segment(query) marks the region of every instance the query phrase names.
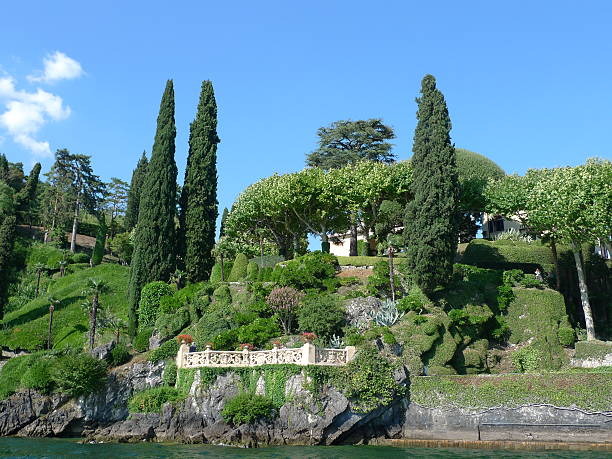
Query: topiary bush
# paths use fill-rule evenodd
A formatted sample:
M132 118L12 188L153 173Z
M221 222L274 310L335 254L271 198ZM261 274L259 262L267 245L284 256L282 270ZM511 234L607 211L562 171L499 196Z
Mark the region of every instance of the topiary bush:
M173 387L161 386L135 393L128 401L128 408L131 413L159 413L163 404L170 402L175 402L183 398L177 389Z
M139 331L133 341L133 345L134 349L138 352L146 352L149 347L149 340L153 332L153 328L149 327Z
M182 307L173 314L160 314L155 323L155 328L162 340L177 334L190 323L190 314L187 307Z
M246 278L247 280L252 282L257 281L259 272L259 268L257 264L253 262L249 262L247 266L247 274Z
M213 300L215 303L219 303L227 305L231 304L232 300L231 292L228 286L224 284L216 288L213 293Z
M336 297L328 294L307 295L298 311L298 322L299 330L303 332L312 332L326 341L334 335L340 333L341 328L344 324L345 314Z
M179 347L178 341L174 339L165 342L158 348L152 351L149 356L149 361L156 362L168 359L174 359L178 353Z
M129 361L131 357L129 350L124 343L118 343L111 351L107 360L111 367L116 367L121 365Z
M275 411L273 401L269 398L261 395L242 393L227 401L222 411L222 415L225 422L232 425L237 426L244 424L251 424L259 419L271 417Z
M139 327L143 328L152 327L155 323L159 311L161 298L165 296L173 296L174 290L169 285L161 281L154 281L145 285L142 289L138 312L138 321Z
M542 369L542 361L543 357L540 350L533 346L526 346L513 352L511 357L512 363L517 370L521 372L530 372Z
M233 266L228 278L228 282L237 282L245 280L247 276L248 259L246 255L242 253L238 253L234 261Z
M162 375L162 380L165 386L175 386L177 377L177 366L175 360L169 360L166 364L164 371Z
M301 290L310 289L327 290L326 280L335 278L336 271L339 267L338 262L335 256L328 253L324 253L315 251L286 262L282 265L277 265L273 274L273 278L280 286L289 286Z
M53 382L60 392L66 393L74 397L91 393L100 388L105 383L107 372L107 365L105 361L96 359L87 354L76 354L59 357L52 367L51 372Z
M575 334L574 329L568 326L560 327L558 331L558 335L559 341L561 345L567 347L571 347L574 345L576 337Z
M213 342L218 335L232 328L233 324L231 320L231 310L221 307L223 308L214 309L204 314L194 327L194 339L201 350L208 342Z
M70 257L70 263L73 264L82 264L89 263L90 257L86 253L79 252L72 254Z

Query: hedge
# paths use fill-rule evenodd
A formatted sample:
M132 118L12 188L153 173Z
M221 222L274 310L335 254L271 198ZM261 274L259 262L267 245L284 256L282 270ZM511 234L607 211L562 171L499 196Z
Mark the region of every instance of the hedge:
M586 359L590 358L597 359L603 359L607 355L612 353L612 342L606 341L593 340L591 341L580 341L575 344L576 353L575 357L579 359Z

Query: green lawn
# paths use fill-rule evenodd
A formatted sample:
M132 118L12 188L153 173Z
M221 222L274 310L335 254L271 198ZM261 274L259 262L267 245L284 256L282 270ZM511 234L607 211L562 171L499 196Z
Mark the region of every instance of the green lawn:
M127 289L129 268L114 264L103 264L94 268L81 270L62 278L51 281L48 291L19 309L8 313L0 323L0 344L13 349L20 348L31 350L41 349L46 346L49 317L49 296L62 301L55 309L52 334L53 334L53 348L81 347L85 344L88 327L88 316L82 305L86 298L83 292L86 288L88 278L93 278L105 281L110 288L109 292L101 296L100 301L102 308L108 308L110 312L123 320L127 320L128 305L127 300ZM107 340L96 338L100 343Z

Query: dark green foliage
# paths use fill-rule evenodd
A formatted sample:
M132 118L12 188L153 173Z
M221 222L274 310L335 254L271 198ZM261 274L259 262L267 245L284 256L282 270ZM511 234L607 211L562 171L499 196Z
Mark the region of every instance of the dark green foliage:
M391 293L389 269L389 263L387 258L379 258L377 262L374 264L373 273L372 275L368 277L368 289L370 293L379 297L391 297ZM400 279L400 275L405 268L406 262L402 259L394 259L394 282L396 298L402 297L404 293Z
M566 327L560 327L558 331L558 335L559 341L562 346L569 347L573 346L576 338L574 329L570 327L564 326Z
M356 412L369 412L381 406L385 406L392 402L395 396L403 394L404 388L395 381L394 376L395 366L386 358L373 348L364 348L359 351L354 360L343 367L337 380L338 386L351 401Z
M521 372L534 372L542 369L543 363L543 357L541 352L536 346L526 346L513 352L511 357L514 367Z
M404 208L400 202L392 200L383 200L378 210L378 215L375 227L376 234L379 242L387 241L387 237L391 234L396 227L403 226Z
M488 158L480 154L460 148L455 149L458 179L460 184L460 189L459 202L460 210L467 212L472 211L484 212L485 206L484 189L489 179L501 179L505 174L504 170L494 162Z
M176 131L174 117L174 93L172 80L168 80L161 103L154 145L140 199L138 223L134 239L134 250L131 269L128 295L130 304L129 333L134 336L137 330L137 312L142 287L149 281L168 281L175 269L176 243L175 230L177 166L174 159Z
M96 237L96 241L91 260L93 265L95 266L101 263L104 256L106 239L107 229L104 218L101 218Z
M360 240L358 240L357 243L357 250L358 256L368 256L370 255L369 250L370 247L368 242Z
M21 381L23 377L33 363L33 355L26 355L13 358L6 362L4 366L0 370L0 400L6 399L8 397L24 386Z
M119 366L129 361L131 357L129 350L124 343L118 343L111 351L108 360L109 366L114 367Z
M88 263L89 261L89 256L85 253L79 252L71 255L69 259L70 259L70 263L76 264L83 263Z
M213 302L218 303L229 305L232 301L231 292L227 285L221 285L214 290L213 295Z
M421 312L425 310L427 306L431 305L431 302L423 292L417 285L413 285L409 292L408 292L406 296L399 300L397 306L399 311L405 311L403 312L412 311Z
M596 340L592 340L590 341L578 341L575 346L576 352L575 357L579 359L600 359L604 358L607 354L612 354L612 342L607 342Z
M176 402L184 397L174 387L161 386L135 393L128 401L128 408L131 413L159 413L162 407L166 403Z
M429 74L422 79L421 97L417 99L419 105L417 115L418 123L415 131L412 157L413 179L411 190L414 197L407 206L404 230L408 267L418 285L427 293L432 292L439 285L445 286L450 280L458 239L458 183L455 150L450 140L451 123L443 94L436 88L435 78Z
M174 296L167 295L160 298L159 303L159 312L158 316L162 314L172 314L176 312L181 306L179 302L175 300Z
M511 304L515 297L512 287L508 285L503 285L498 287L497 303L499 310L503 312L507 310L508 306Z
M34 211L36 195L41 167L41 163L36 163L30 172L25 185L15 196L15 204L16 216L19 222L27 223L31 222L32 212Z
M263 348L270 339L279 336L281 332L276 318L255 318L251 323L227 330L219 334L213 341L214 348L220 350L235 350L241 344L249 343L258 348Z
M220 238L226 235L225 231L227 219L229 215L229 211L228 211L227 207L225 207L222 214L219 237L221 237Z
M247 274L246 279L249 281L257 281L258 276L259 272L259 268L257 264L253 262L249 262L247 266Z
M320 338L327 340L335 334L339 334L344 321L344 312L335 296L327 294L308 295L303 301L301 306L298 311L298 320L299 330L303 332L311 332L316 334Z
M544 288L545 284L541 281L536 278L535 275L530 274L526 274L523 278L520 283L522 287L529 288Z
M148 160L146 156L146 152L143 151L142 155L137 164L137 165L132 174L128 195L126 212L124 219L124 225L127 232L131 231L135 227L138 222L139 207L141 194L147 172Z
M232 269L227 280L231 282L236 282L241 281L246 279L247 275L248 258L244 253L238 253L234 261Z
M175 386L177 377L177 366L175 360L170 360L166 362L166 365L162 376L162 380L165 386Z
M362 160L378 161L388 163L393 162L395 156L391 152L392 145L386 141L395 137L392 127L383 124L381 119L370 119L354 121L349 120L337 121L326 127L319 128L317 132L319 139L319 148L307 156L307 166L312 167L318 167L326 170L341 167Z
M149 346L149 340L153 332L153 328L144 328L139 331L135 337L133 341L133 346L136 351L140 352L144 352L148 350Z
M102 386L106 379L107 369L106 362L101 360L96 359L87 354L78 354L76 355L67 355L59 358L52 368L52 377L55 384L59 391L63 392L75 397L93 392Z
M242 393L227 401L223 409L222 414L224 421L235 426L252 423L259 419L271 417L274 411L274 404L272 400L264 396L246 393Z
M231 312L226 308L221 307L212 311L205 313L195 326L194 335L194 339L201 349L208 343L213 341L218 335L228 330L233 326Z
M259 272L258 281L263 282L270 282L272 279L273 272L274 268L270 267L263 267L265 268L261 268Z
M188 307L182 307L172 314L160 314L155 323L155 328L162 339L164 339L175 336L190 323L190 315Z
M212 252L215 242L215 226L218 213L217 190L217 145L220 141L217 132L217 108L211 81L207 80L202 83L200 98L195 119L190 126L189 148L184 183L181 194L181 235L183 239L185 268L189 279L193 282L208 280L214 263Z
M171 339L164 343L158 348L152 351L149 356L149 361L156 362L168 359L174 359L177 354L179 349L179 345L176 339Z
M5 217L0 226L0 318L2 318L4 314L4 310L8 297L8 293L11 277L11 264L15 235L15 226L16 220L14 215Z
M172 288L167 283L160 281L154 281L145 285L142 289L138 311L138 323L140 328L150 327L154 325L158 315L160 306L161 297L172 295L174 292Z
M311 289L326 290L325 280L334 278L338 264L336 257L331 254L315 251L288 261L284 263L284 267L278 264L273 276L280 286L290 286L300 290Z
M53 389L54 383L51 373L51 369L55 359L42 357L43 358L36 359L27 369L23 375L21 382L22 386L26 388L35 390L41 393L48 394Z

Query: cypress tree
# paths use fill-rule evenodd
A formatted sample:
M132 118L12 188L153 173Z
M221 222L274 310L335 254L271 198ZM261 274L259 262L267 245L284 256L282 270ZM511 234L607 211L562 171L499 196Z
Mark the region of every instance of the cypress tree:
M127 231L131 231L136 225L138 221L138 217L141 192L147 172L148 161L145 150L138 162L136 167L133 172L128 193L128 197L126 211L124 221L124 225Z
M150 162L140 197L138 223L136 230L128 294L130 307L129 316L129 333L134 336L137 329L137 311L141 289L146 283L156 280L167 281L175 269L176 253L175 215L176 209L176 187L177 169L174 157L176 131L174 115L175 109L173 82L168 80L161 103L157 123L157 129Z
M8 292L10 280L10 276L11 260L15 235L15 229L16 219L14 215L9 215L4 218L0 227L0 320L4 314L4 308L8 298Z
M39 176L41 169L41 163L36 163L29 174L25 186L16 194L16 206L17 216L20 217L20 221L25 222L29 212L32 209L36 195L39 180Z
M225 207L222 214L219 237L221 238L221 237L225 236L225 233L226 223L229 213L227 207Z
M446 284L450 278L458 241L458 221L457 216L458 184L455 151L450 138L451 123L443 94L436 87L435 77L427 75L422 79L421 97L416 100L418 104L417 118L418 122L414 136L412 164L413 170L413 182L411 188L414 199L407 204L405 223L404 238L407 249L407 263L417 283L426 293L431 293L437 286Z
M190 126L189 151L184 183L181 195L181 235L183 239L185 270L190 281L195 282L209 279L214 262L212 251L215 241L216 220L218 215L216 151L219 140L217 133L217 107L211 80L202 82L200 98L195 119Z

